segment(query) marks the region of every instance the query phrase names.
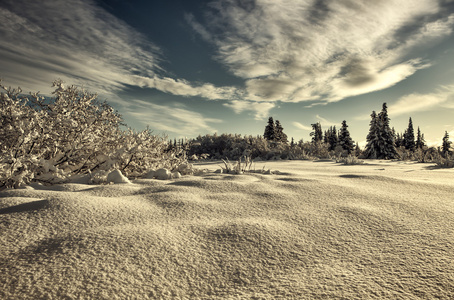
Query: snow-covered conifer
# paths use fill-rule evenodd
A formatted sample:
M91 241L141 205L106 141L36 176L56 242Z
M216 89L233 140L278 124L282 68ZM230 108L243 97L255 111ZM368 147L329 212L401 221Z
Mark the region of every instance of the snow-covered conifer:
M274 121L272 117L269 117L268 123L266 127L265 128L264 134L264 138L270 141L274 141L276 137L275 132L275 125Z
M379 150L378 137L380 129L379 130L378 118L375 111L373 111L371 115L371 119L369 132L366 139L367 143L366 147L363 154L365 158L376 159L378 156Z
M342 122L342 126L339 133L339 145L344 149L342 150L346 150L348 154L351 154L354 148L354 143L352 139L348 130L348 126L345 120Z
M415 140L413 125L412 120L410 117L407 130L405 132L403 139L403 143L405 147L405 149L412 151L414 151L416 147Z
M396 149L394 140L394 136L391 129L389 125L390 119L388 116L387 107L386 103L383 103L382 110L378 115L378 130L379 128L377 139L378 137L378 149L377 158L382 159L393 159L398 157L397 149Z
M283 132L283 128L279 120L276 120L275 123L275 141L280 142L286 144L288 144L288 139L287 135Z
M426 146L425 143L424 134L422 134L419 127L418 127L416 143L415 145L417 149L421 149L425 147Z
M338 134L336 128L336 126L332 126L328 129L327 133L328 135L327 140L328 145L329 143L329 151L333 151L336 147L337 146L339 141Z
M449 139L449 135L447 131L445 131L445 134L442 140L442 151L443 155L447 155L450 154L451 151L450 150L452 142Z

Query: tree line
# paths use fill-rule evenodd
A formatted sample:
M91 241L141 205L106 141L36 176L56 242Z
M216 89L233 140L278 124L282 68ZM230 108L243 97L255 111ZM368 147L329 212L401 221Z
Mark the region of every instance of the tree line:
M446 131L443 138L442 145L439 149L427 147L424 135L418 126L416 136L411 117L407 129L402 133L396 133L395 129L390 126L387 104L383 103L381 111L377 113L372 111L369 132L366 138L366 145L364 149L360 149L359 144L354 142L350 134L346 120L342 121L339 129L331 125L327 130L323 131L320 122L311 124L310 142L305 142L301 140L296 143L293 138L289 139L280 121L270 116L264 130L263 136L242 136L237 134L233 135L211 135L201 136L187 142L190 156L205 154L210 157L219 159L223 158L236 159L245 153L251 153L253 158L268 159L294 159L311 157L322 158L354 156L366 159L399 159L406 160L411 159L423 162L429 162L439 158L450 158L452 154L450 136Z

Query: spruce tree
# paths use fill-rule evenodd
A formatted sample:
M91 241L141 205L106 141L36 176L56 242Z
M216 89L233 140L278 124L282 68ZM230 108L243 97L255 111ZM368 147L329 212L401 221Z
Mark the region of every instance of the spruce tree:
M313 130L314 131L310 133L310 136L312 136L312 142L315 143L322 142L323 140L323 134L320 122L318 122L314 124L311 124Z
M449 141L449 135L447 131L445 131L445 134L442 141L442 152L445 157L448 154L450 154L450 148L452 143L453 142Z
M425 146L424 134L421 134L420 128L418 126L417 136L416 145L415 145L417 149L421 149L425 147L426 145Z
M365 158L373 159L377 159L379 150L378 139L379 130L378 123L378 118L375 111L373 111L371 115L371 119L369 132L366 139L367 144L366 146L363 154Z
M399 157L395 146L393 133L389 125L390 119L388 116L387 107L386 103L383 103L382 110L378 116L378 128L379 126L378 142L379 150L377 158L382 159L393 159Z
M403 136L402 134L397 133L395 136L395 144L396 148L398 148L404 145Z
M343 149L347 151L348 154L351 154L354 148L354 144L352 139L348 130L348 126L345 120L342 122L342 126L340 130L339 137L339 144Z
M268 123L266 127L265 128L264 135L263 135L266 140L270 141L274 141L276 137L275 134L275 126L274 121L272 117L269 117Z
M324 136L323 140L325 144L328 144L329 142L329 137L330 133L329 130L325 130L324 132Z
M327 142L329 145L328 151L333 151L336 147L338 143L338 134L335 126L331 126L327 131Z
M276 120L275 123L275 141L280 142L286 144L288 144L288 139L287 135L283 132L283 128L279 120Z
M410 116L409 123L407 130L405 131L404 138L404 145L407 150L414 151L416 147L415 140L414 131L411 117Z

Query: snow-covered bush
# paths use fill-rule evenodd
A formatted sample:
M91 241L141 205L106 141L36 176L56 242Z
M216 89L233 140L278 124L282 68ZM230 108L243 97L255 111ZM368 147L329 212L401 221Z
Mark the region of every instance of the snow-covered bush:
M175 169L186 160L185 152L169 149L165 137L154 136L148 129L138 132L121 130L122 116L105 102L101 103L96 100L97 96L75 86L64 87L63 81L55 81L53 85L56 89L53 93L55 97L50 99L40 96L35 92L25 97L20 89L7 88L0 84L3 91L0 96L0 187L16 187L34 181L46 183L55 183L62 182L77 174L95 174L99 171L110 171L117 169L127 176L141 176L150 169L162 168ZM105 175L93 176L93 180L104 181Z

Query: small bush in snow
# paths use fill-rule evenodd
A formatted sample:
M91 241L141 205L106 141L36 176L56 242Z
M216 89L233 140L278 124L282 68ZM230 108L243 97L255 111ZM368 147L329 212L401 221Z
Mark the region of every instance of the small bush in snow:
M242 157L239 158L238 161L233 164L227 159L223 160L224 164L223 173L244 174L242 173L250 171L252 164L252 162L249 156L244 156L244 161L242 161Z
M336 163L341 163L345 165L359 165L364 164L364 161L357 158L356 156L349 155L346 157L339 157L336 159Z
M440 156L435 161L437 167L442 168L454 168L454 159L452 158L444 158Z

